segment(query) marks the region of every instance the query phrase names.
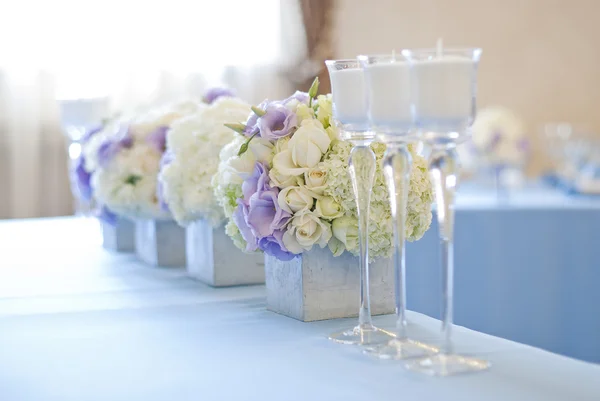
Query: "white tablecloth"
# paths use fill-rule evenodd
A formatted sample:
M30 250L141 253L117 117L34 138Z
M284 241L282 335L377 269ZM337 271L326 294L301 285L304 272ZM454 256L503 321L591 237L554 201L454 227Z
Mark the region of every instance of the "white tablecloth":
M600 366L560 356L527 346L461 328L455 331L459 351L488 358L493 364L491 371L467 376L439 379L405 371L400 363L373 360L361 354L358 348L333 344L324 337L328 333L353 324L354 320L343 320L303 323L265 310L265 291L263 286L213 289L186 278L183 269L152 269L137 263L131 255L110 254L99 248L89 227L72 218L0 223L0 401L98 401L271 400L500 400L505 401L600 400ZM410 329L415 336L432 342L437 336L439 321L412 312ZM379 326L393 326L393 316L375 318Z

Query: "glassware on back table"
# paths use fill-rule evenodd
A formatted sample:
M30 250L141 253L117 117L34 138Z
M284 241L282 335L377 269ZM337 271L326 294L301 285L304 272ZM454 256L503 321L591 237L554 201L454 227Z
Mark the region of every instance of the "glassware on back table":
M406 364L409 369L433 375L445 376L460 373L484 370L490 367L489 362L479 359L455 354L452 340L454 255L453 250L454 204L455 191L458 183L459 169L455 146L467 139L475 115L476 85L476 72L482 49L437 49L428 50L405 50L401 53L407 58L410 64L411 96L411 105L413 109L413 122L421 137L432 146L429 166L435 193L440 237L442 248L442 275L443 279L442 292L442 342L440 353L433 356L412 360Z
M340 343L366 345L387 342L392 334L377 328L372 324L370 306L369 283L368 228L370 200L376 167L376 157L370 146L375 134L369 131L364 77L358 60L329 60L325 62L331 79L334 123L340 128L340 136L354 145L352 150L349 162L349 170L356 200L359 229L360 304L358 325L338 333L330 334L329 339Z
M376 133L378 140L386 144L386 151L383 166L389 193L394 235L394 253L396 304L396 336L386 343L368 348L365 352L383 359L401 359L427 355L437 352L436 348L408 338L406 312L405 257L406 219L412 160L408 145L415 138L411 138L412 119L409 92L410 81L409 66L404 57L391 54L376 56L358 56L364 72L371 129Z

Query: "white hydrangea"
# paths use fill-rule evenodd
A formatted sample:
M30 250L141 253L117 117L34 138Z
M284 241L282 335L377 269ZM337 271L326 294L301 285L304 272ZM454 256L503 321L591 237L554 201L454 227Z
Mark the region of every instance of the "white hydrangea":
M97 198L111 210L117 214L135 218L145 218L168 219L169 214L161 210L156 194L158 169L161 156L155 149L142 143L127 149L120 151L108 165L95 171L92 177L92 184Z
M159 127L168 127L176 121L190 113L194 113L201 107L198 102L185 101L146 111L143 115L118 119L108 125L99 133L92 138L84 151L86 156L86 168L93 172L91 183L97 200L117 214L133 218L171 219L171 214L161 209L157 195L158 174L162 152L157 149L146 141L147 137ZM104 141L116 135L120 129L127 129L133 140L131 147L122 149L104 166L100 166L98 162L98 150Z
M211 184L212 178L218 170L220 150L238 134L224 126L227 122L244 120L250 111L250 105L238 99L223 97L192 115L178 121L172 125L167 137L167 147L173 156L173 161L162 168L159 178L162 184L163 195L176 221L181 225L185 225L197 219L202 218L208 219L216 227L224 218L222 207L216 202Z
M369 235L369 252L372 257L390 256L393 249L393 236L388 193L384 175L381 166L386 147L383 143L373 143L371 147L376 155L377 165L373 189L371 197ZM410 149L413 160L408 201L408 209L406 227L407 240L412 241L420 239L431 225L431 204L433 200L432 188L428 175L425 159L417 154L412 145ZM348 173L348 162L352 146L349 142L337 141L321 163L320 168L326 172L326 182L325 195L333 197L342 207L345 215L357 220L356 206L350 177ZM347 250L354 254L358 254L358 243Z

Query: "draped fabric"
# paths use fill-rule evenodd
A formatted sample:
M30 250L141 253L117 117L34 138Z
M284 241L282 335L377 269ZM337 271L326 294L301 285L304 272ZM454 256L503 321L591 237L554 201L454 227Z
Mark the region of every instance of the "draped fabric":
M306 41L306 58L300 66L297 84L300 90L308 90L315 76L318 76L320 81L320 93L328 93L330 90L330 85L329 76L324 63L325 60L334 58L333 29L333 19L335 8L335 0L299 0Z
M21 218L72 214L73 202L69 187L67 145L60 123L58 98L109 97L111 112L122 112L142 106L189 97L199 98L211 86L230 86L244 100L255 104L266 98L274 99L286 97L293 88L282 72L281 60L293 60L299 48L282 43L280 13L291 2L284 0L262 0L259 6L245 0L221 0L217 2L191 2L175 0L167 8L139 0L119 0L117 9L109 7L110 0L101 7L86 7L80 2L28 0L10 7L0 6L0 218ZM32 1L38 11L31 14Z

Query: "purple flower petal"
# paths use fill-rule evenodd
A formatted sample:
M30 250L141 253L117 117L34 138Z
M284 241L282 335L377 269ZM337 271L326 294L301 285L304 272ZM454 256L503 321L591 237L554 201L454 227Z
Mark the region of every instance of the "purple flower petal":
M102 221L113 226L117 224L118 218L118 216L108 209L106 206L102 205L97 212L97 217Z
M248 215L248 207L243 203L241 199L238 199L238 206L234 212L232 218L234 222L238 228L243 238L247 243L246 247L246 251L250 252L258 250L257 239L253 231L247 223Z
M282 102L284 105L294 100L295 100L301 103L308 104L309 102L309 96L307 92L296 91L293 95L289 97Z
M222 97L235 97L235 93L232 89L220 87L210 88L203 96L203 101L208 104L211 104L219 98Z
M261 250L267 254L275 257L280 260L284 261L288 261L293 259L296 255L288 251L283 243L283 230L275 230L272 236L265 237L259 240L258 246Z
M165 126L160 126L146 137L146 142L158 152L161 153L166 150L166 137L169 127Z
M100 146L97 153L98 161L101 167L105 167L122 149L131 148L133 144L133 139L126 126L122 126L114 136L105 140Z
M298 120L296 114L286 108L284 105L276 103L271 103L265 110L265 114L261 117L258 118L257 125L259 129L261 137L271 140L275 140L290 135L297 126L297 122Z
M85 170L85 159L83 155L80 155L76 162L76 163L72 172L74 175L75 183L77 191L77 196L82 200L86 201L90 201L92 197L91 178L91 174Z
M246 127L243 134L249 137L259 132L259 128L257 124L259 117L252 111L249 116L246 122ZM255 107L261 110L265 111L270 103L268 100L265 100Z
M101 124L96 126L95 126L87 131L80 141L83 143L85 143L91 139L91 138L102 130L104 126Z
M266 165L260 162L256 162L252 175L244 181L242 185L242 189L243 197L247 204L252 195L254 195L258 191L264 191L270 189L269 180L269 171Z

